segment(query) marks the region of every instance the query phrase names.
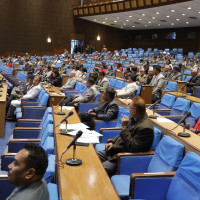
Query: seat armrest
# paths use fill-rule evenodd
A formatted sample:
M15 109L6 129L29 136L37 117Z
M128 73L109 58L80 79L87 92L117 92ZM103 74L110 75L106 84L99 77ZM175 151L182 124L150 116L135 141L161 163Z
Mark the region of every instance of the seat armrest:
M156 112L163 111L161 112L166 111L171 111L171 109L156 109L154 111Z
M166 199L166 195L173 176L175 175L175 172L161 172L159 173L137 173L131 174L130 185L130 192L129 194L131 198L152 199ZM162 188L163 189L159 192L158 188Z
M116 130L122 130L122 128L118 127L120 128L100 128L100 133L102 134L103 131Z

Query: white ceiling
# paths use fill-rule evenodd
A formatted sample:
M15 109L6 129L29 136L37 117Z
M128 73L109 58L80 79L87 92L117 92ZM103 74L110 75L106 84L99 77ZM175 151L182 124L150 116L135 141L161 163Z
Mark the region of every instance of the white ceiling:
M153 29L170 28L187 27L191 27L200 26L200 0L193 0L186 2L182 3L178 3L169 5L133 11L123 12L110 14L96 15L91 16L81 17L80 18L109 26L110 26L127 30L132 30ZM165 20L165 22L159 20ZM155 13L159 12L159 14Z

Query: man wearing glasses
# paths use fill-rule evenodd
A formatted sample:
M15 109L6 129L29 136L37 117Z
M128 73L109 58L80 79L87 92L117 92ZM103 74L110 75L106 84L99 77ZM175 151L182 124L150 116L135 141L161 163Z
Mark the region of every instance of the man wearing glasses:
M111 176L116 173L116 163L117 153L128 152L142 152L149 151L150 148L152 144L154 135L153 132L153 125L148 116L147 115L146 110L145 103L143 99L139 97L137 97L132 100L132 102L129 107L129 110L131 118L130 119L126 116L125 115L122 119L121 126L122 124L122 130L119 135L112 139L108 139L107 142L106 146L104 151L100 151L99 150L98 155L102 162L104 167L110 177Z

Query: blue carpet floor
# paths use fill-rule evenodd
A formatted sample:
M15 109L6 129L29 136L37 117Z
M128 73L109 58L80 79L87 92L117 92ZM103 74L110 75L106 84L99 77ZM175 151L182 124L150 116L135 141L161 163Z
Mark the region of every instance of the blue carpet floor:
M12 138L13 132L14 127L15 129L16 122L14 122L6 121L4 132L4 138L0 138L0 156L2 155L5 150L7 144L10 138Z

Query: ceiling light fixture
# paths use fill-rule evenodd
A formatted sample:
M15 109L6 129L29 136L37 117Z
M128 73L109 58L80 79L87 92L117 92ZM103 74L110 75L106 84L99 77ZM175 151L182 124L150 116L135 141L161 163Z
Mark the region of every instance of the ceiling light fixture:
M175 10L171 10L171 12L175 12Z
M128 18L126 21L129 22Z
M147 23L151 24L151 21L150 21Z
M157 15L161 13L157 12L156 12Z
M144 12L142 15L143 16L145 16Z
M152 17L152 19L157 19L154 17Z
M147 25L144 26L147 27Z
M129 16L129 18L132 18L132 16Z
M141 21L143 19L140 18L139 20Z
M100 36L98 34L97 39L97 41L100 41Z
M184 12L183 14L182 12L182 16L185 16Z
M181 19L176 19L178 21Z
M105 22L101 22L104 24L105 24Z
M172 27L174 24L175 23L171 23Z
M160 26L160 24L157 25Z
M189 24L189 22L186 22L186 24Z
M131 26L134 28L136 26Z
M114 21L114 23L117 23L117 21Z
M123 24L126 26L126 23Z
M107 20L107 18L104 19Z
M168 18L171 16L166 16Z
M188 10L192 9L190 8L192 7L188 7Z

